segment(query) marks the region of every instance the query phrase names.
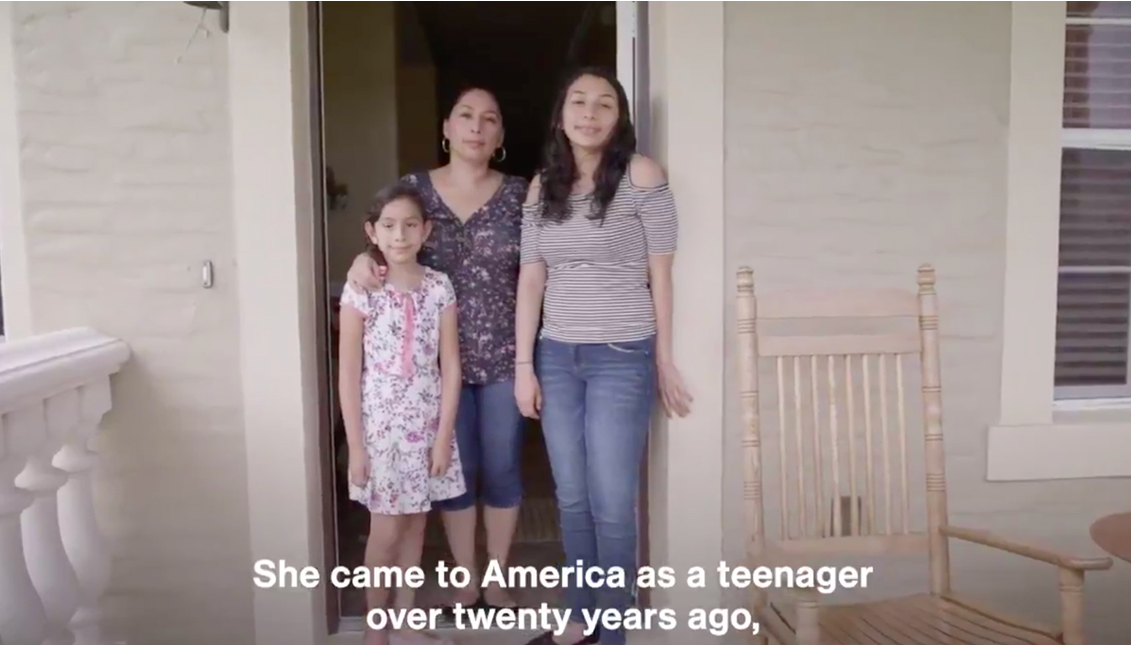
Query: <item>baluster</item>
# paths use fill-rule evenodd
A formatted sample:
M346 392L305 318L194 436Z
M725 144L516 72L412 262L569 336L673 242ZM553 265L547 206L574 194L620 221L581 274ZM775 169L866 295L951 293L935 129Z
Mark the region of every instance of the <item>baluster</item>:
M900 462L901 511L902 531L905 535L910 532L910 496L908 484L909 475L908 470L906 409L905 400L906 395L903 379L903 359L901 354L895 354L896 366L896 385Z
M885 515L884 535L891 535L893 531L892 524L893 509L892 505L891 462L889 436L889 430L888 375L888 354L880 354L878 358L879 364L879 388L880 426L882 446L883 478L883 488Z
M823 508L823 497L824 489L822 479L823 458L821 436L822 431L820 419L819 386L818 356L814 355L810 357L810 384L813 430L812 442L814 454L812 461L814 469L814 500L816 520L815 537L822 538L827 537L824 521Z
M797 464L793 469L797 476L798 508L799 523L800 529L797 535L798 539L805 539L804 525L805 521L804 517L803 472L804 465L801 448L801 438L803 434L803 406L801 396L801 370L800 357L793 356L793 395L795 436L797 448ZM783 456L782 473L788 473L790 468L785 461L785 454L783 446ZM783 474L783 486L787 480Z
M781 540L789 539L792 537L790 528L791 522L788 498L788 485L787 436L787 427L788 421L785 410L785 400L784 359L780 356L776 358L779 432L779 453L780 457L779 468L780 473L779 480L781 529L780 527ZM757 370L757 364L752 369Z
M43 441L29 457L27 465L16 481L17 485L34 495L34 502L23 514L23 543L30 577L45 607L48 625L45 645L69 645L75 641L69 625L79 605L79 583L64 546L60 530L58 500L58 491L67 482L67 474L52 465L52 459L57 454L66 438L78 425L79 403L78 391L72 389L48 399L44 405L39 405L16 412L22 421L39 428L37 434Z
M79 606L71 621L71 628L75 636L75 645L109 645L101 631L101 616L100 599L109 583L110 575L110 557L94 511L91 470L97 464L97 454L88 447L96 432L102 417L111 407L109 378L79 388L79 422L74 432L69 435L63 448L55 458L55 466L70 475L68 481L59 491L59 518L62 540L79 582Z
M804 426L802 416L803 404L800 395L800 388L796 389L795 409L797 413L796 422L796 448L797 466L796 470L797 476L797 490L799 513L799 539L811 537L808 527L806 485L806 479L804 473L806 460L804 453ZM795 357L795 386L799 385L801 368L797 357ZM817 422L814 418L814 425L816 428Z
M33 496L15 487L15 479L24 468L28 455L33 449L37 439L36 434L43 428L21 423L19 416L3 415L0 419L0 643L7 645L40 645L46 633L46 616L43 604L29 574L24 551L21 524L21 513L32 504Z
M854 377L852 366L852 355L847 355L844 363L847 416L848 456L848 464L850 487L850 530L849 535L857 536L862 535L861 528L860 507L857 488L856 425L856 419L855 398L853 385Z
M866 531L870 534L876 530L876 507L873 447L872 399L872 386L869 355L862 355L862 384L864 409L863 413L864 427L865 467L865 515L867 527Z
M826 358L828 385L828 414L830 433L830 453L832 484L832 520L831 525L832 535L839 537L845 535L842 518L840 468L839 446L840 442L838 422L840 418L837 400L837 385L835 365L835 357L831 355ZM855 500L850 499L850 504Z

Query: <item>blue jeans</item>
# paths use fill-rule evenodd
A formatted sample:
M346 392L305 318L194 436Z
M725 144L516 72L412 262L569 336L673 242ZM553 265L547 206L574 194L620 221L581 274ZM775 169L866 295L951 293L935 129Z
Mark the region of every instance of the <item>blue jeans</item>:
M443 511L463 510L475 506L480 499L485 505L495 508L512 508L520 505L523 495L521 472L522 431L525 423L515 400L513 380L486 384L463 384L456 423L456 439L468 492L455 498L434 502L433 506Z
M598 566L607 573L613 567L620 567L626 576L623 588L570 586L565 590L573 621L584 621L584 611L625 610L633 606L637 560L637 509L639 476L657 392L654 339L608 344L570 344L543 338L539 343L536 366L543 395L542 425L556 488L566 566ZM621 645L626 642L624 630L600 631L601 645Z

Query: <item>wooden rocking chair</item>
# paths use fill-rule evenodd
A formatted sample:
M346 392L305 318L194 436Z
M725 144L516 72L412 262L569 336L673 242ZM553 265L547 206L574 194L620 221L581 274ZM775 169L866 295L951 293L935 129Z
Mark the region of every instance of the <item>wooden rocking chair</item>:
M1110 558L1076 558L1000 538L985 531L949 526L943 442L938 327L934 269L925 265L918 270L918 292L897 290L792 292L754 296L752 269L738 270L737 305L740 384L744 418L745 488L749 567L819 566L817 559L848 556L925 553L929 562L930 592L882 601L821 606L814 588L794 588L795 603L770 602L767 591L752 585L752 606L763 633L750 636L753 643L766 644L767 632L784 645L970 645L1084 645L1083 572L1111 568ZM1062 607L1060 632L987 609L951 592L948 543L951 537L1057 566ZM767 373L776 372L781 539L767 543L763 491L764 454L760 429L759 370L762 357L769 358ZM904 373L905 358L920 363L926 519L926 532L911 531ZM902 318L905 324L918 319L917 330L844 335L796 335L799 323L829 324L833 318L862 319L873 327ZM790 329L781 334L766 334L762 321L790 321ZM889 402L888 385L892 370L895 400Z

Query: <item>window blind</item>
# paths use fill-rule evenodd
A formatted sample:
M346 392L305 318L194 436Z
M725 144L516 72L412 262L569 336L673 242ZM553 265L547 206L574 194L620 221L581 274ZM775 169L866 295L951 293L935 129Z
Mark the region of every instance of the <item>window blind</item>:
M1061 210L1056 359L1055 378L1057 386L1123 385L1127 383L1128 339L1131 328L1131 152L1109 150L1064 149L1062 158Z
M1117 24L1069 24L1066 31L1063 124L1065 128L1087 128L1120 129L1131 128L1131 25Z

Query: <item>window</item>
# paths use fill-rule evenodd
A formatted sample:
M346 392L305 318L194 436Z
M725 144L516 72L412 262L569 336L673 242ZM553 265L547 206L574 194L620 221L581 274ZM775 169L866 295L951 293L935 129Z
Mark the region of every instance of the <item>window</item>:
M1069 3L1055 2L1018 2L1011 4L1009 136L1007 148L1006 241L999 420L988 428L986 446L986 479L991 482L1051 480L1131 476L1131 460L1126 459L1131 425L1131 390L1126 379L1128 281L1131 277L1131 251L1122 236L1131 228L1131 191L1121 204L1118 191L1131 186L1131 68L1131 2ZM1119 34L1123 48L1110 47L1112 34ZM1096 244L1110 238L1112 245Z
M1067 2L1063 83L1061 177L1055 367L1055 394L1058 399L1103 398L1131 398L1131 378L1129 342L1131 331L1131 2Z

